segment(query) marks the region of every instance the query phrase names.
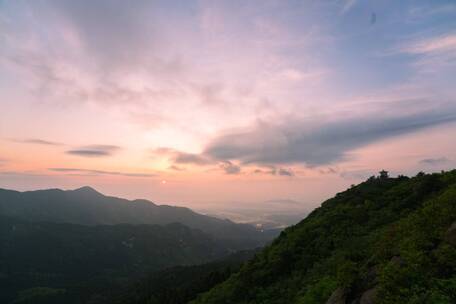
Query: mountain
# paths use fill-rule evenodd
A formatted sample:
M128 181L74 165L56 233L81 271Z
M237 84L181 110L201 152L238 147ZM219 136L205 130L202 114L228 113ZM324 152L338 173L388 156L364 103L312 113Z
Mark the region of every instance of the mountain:
M104 195L89 187L83 187L78 189L66 191L56 189L22 192L0 189L0 215L7 216L30 221L80 224L85 225L110 225L127 223L132 224L157 224L164 225L172 223L180 223L191 228L199 229L218 239L222 239L227 242L232 242L233 249L247 249L263 245L277 235L278 231L263 231L246 224L237 224L230 221L216 218L196 213L187 208L164 205L158 205L146 200L128 200Z
M97 303L97 295L106 294L150 272L178 265L191 265L211 261L227 255L232 250L225 244L198 230L189 228L181 224L155 225L135 225L123 224L117 225L87 226L67 224L29 222L8 217L0 216L0 303L11 303L15 298L16 303Z
M420 173L412 178L401 176L391 179L385 172L345 191L328 200L298 224L283 231L280 236L225 281L198 297L192 304L221 304L238 303L287 304L291 303L304 304L326 303L331 304L354 303L358 304L399 303L456 303L456 170L437 174Z
M235 253L213 262L198 265L184 266L178 266L151 273L124 289L122 289L116 294L100 304L174 304L185 303L196 298L198 294L207 290L224 281L233 273L238 271L243 263L254 255L259 249L253 250L242 251Z

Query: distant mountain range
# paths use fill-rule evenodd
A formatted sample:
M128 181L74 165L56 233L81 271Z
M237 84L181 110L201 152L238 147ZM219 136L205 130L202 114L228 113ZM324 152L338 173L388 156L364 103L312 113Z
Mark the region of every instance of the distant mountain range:
M233 250L253 248L264 244L278 234L279 230L261 230L247 224L238 224L231 221L199 214L188 208L164 205L157 205L147 200L128 200L104 195L89 187L84 187L74 190L66 190L54 189L22 192L0 189L0 215L7 216L34 222L68 223L86 225L143 224L153 224L164 225L174 223L179 223L192 228L198 229L217 239L232 243Z
M146 200L128 200L104 195L89 187L85 187L74 190L65 191L56 189L22 192L0 189L0 303L103 303L105 296L148 273L179 265L196 265L220 259L238 250L255 248L263 245L277 235L278 230L263 231L251 226L203 215L186 208L155 204Z

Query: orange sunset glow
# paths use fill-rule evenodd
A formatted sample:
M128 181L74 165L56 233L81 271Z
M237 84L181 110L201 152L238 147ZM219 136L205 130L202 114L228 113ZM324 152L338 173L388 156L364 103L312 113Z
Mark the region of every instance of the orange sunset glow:
M456 167L456 88L450 79L456 79L456 39L454 11L425 12L410 4L393 2L332 1L292 4L285 1L247 2L240 3L203 1L177 3L140 1L130 5L116 0L106 9L102 2L66 1L0 1L0 8L0 187L21 190L52 188L72 189L89 185L106 194L129 198L146 198L155 202L191 207L208 213L237 208L265 209L268 202L285 200L295 203L290 209L305 213L318 206L321 201L385 168L392 174L415 174L420 171L433 172Z

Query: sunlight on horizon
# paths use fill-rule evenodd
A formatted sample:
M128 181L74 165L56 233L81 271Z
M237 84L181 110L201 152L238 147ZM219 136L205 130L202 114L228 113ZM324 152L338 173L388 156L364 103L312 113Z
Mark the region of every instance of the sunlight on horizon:
M89 185L106 194L129 198L147 198L156 203L178 205L240 217L238 209L309 211L334 194L385 169L394 174L414 175L420 171L433 172L456 168L456 87L456 4L451 1L437 1L433 6L427 1L261 1L188 1L182 2L154 1L95 1L0 1L0 100L3 115L0 121L0 188L27 190L47 188L71 189ZM282 207L264 202L289 202Z

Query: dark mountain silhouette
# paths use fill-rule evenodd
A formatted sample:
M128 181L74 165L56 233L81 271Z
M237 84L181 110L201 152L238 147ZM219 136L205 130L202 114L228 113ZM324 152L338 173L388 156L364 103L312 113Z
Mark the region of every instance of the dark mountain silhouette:
M128 200L104 195L89 187L83 187L78 189L65 191L56 189L22 192L0 189L0 215L12 217L29 221L42 221L58 223L68 223L86 225L109 225L126 223L131 224L155 224L164 225L172 223L180 223L189 227L198 229L218 239L222 239L232 243L232 249L245 249L260 246L278 234L277 230L261 231L250 225L244 224L237 224L233 222L196 213L187 208L164 205L157 205L147 200Z

